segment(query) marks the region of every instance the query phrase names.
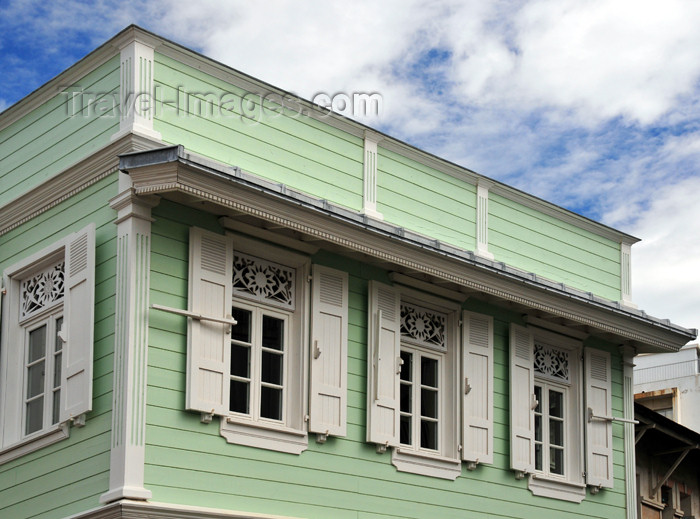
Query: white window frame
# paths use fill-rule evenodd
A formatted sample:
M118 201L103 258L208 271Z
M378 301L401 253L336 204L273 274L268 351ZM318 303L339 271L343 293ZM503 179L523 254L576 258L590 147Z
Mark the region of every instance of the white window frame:
M438 407L439 433L437 451L421 448L419 444L407 445L399 444L392 451L392 464L400 471L453 480L461 474L461 460L459 450L461 403L459 398L460 342L460 305L435 296L404 287L399 287L401 302L446 315L446 346L444 350L434 346L419 345L411 339L401 338L401 351L418 352L422 355L439 359L439 403ZM400 407L400 393L398 397Z
M95 247L95 226L92 224L76 233L72 234L12 265L3 272L3 286L6 292L1 300L0 363L0 464L68 438L70 425L81 426L85 425L85 413L92 409L92 377ZM54 322L59 318L63 319L62 330L55 330L55 324L47 327L47 348L59 333L62 343L59 421L51 424L49 403L44 402L44 422L39 430L26 435L26 360L29 332L50 320ZM65 263L63 298L28 316L20 317L21 282L62 261ZM53 392L53 368L45 377L44 398ZM68 387L73 391L73 397L68 396Z
M306 360L308 356L309 300L309 292L310 258L287 250L240 235L234 235L234 253L241 253L294 269L295 273L295 294L294 309L286 309L274 304L267 304L253 297L247 298L238 294L233 296L231 305L247 308L258 308L260 312L284 317L288 326L285 332L287 340L283 376L285 389L283 399L283 419L279 421L260 417L258 411L247 415L230 411L227 416L222 416L220 422L220 433L230 443L244 445L296 454L300 454L308 447L306 415L308 414L308 364ZM251 389L261 387L260 370L252 374ZM252 402L259 402L253 397Z
M565 453L564 475L553 474L547 469L535 470L535 445L533 428L532 455L532 470L528 479L528 488L535 495L581 503L586 494L586 484L584 478L584 417L583 346L581 341L539 328L529 326L526 330L532 337L532 347L538 343L568 353L569 365L569 381L562 381L537 373L532 365L533 379L532 395L529 397L534 400L534 385L566 390L565 409ZM534 405L530 410L534 426ZM511 388L511 391L518 391L522 388Z

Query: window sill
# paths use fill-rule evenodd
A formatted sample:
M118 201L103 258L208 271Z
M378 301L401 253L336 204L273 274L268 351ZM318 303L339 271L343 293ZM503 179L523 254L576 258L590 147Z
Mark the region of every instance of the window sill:
M229 443L248 446L298 455L308 448L308 436L304 431L283 427L278 428L264 423L241 423L228 417L221 417L220 433Z
M0 465L45 447L69 437L69 423L65 423L30 438L21 441L0 449Z
M395 448L392 453L392 463L399 471L423 475L445 479L454 480L461 474L461 460L451 458Z
M530 475L528 487L533 495L546 497L579 503L586 497L586 485L582 483L577 483L551 478L544 476L532 474Z

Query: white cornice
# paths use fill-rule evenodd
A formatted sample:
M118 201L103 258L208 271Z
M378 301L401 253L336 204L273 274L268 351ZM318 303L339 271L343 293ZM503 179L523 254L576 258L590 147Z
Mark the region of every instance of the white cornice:
M247 186L240 171L214 172L189 160L187 164L178 161L128 168L136 194L176 194L183 201L183 196L203 200L295 230L314 238L417 272L455 283L467 289L475 290L508 302L569 320L579 325L588 326L599 334L613 334L620 342L633 341L640 344L640 351L674 351L688 341L681 338L687 334L679 328L648 317L640 312L633 313L596 298L585 299L568 292L555 283L527 279L504 267L500 269L477 261L468 262L445 249L441 249L387 232L374 232L368 227L344 219L340 213L290 202L284 193L267 192L258 186Z
M162 144L148 139L133 135L127 135L111 143L79 162L67 168L46 182L39 185L9 202L0 208L0 236L12 230L31 219L39 215L110 175L118 170L118 154L149 149Z

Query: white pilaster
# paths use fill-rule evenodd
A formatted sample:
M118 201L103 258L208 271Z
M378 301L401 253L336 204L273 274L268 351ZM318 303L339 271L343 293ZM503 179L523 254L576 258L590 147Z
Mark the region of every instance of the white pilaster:
M635 428L633 423L624 423L624 430L625 477L626 495L626 519L637 519L636 463L635 450ZM622 355L623 371L623 417L630 420L634 419L633 361L635 353L634 348L627 346L620 346L620 354Z
M137 39L131 39L126 41L121 48L120 61L120 127L118 132L111 137L113 141L128 133L134 133L159 140L161 139L161 134L153 129L153 118L156 107L154 80L154 47L148 42Z
M383 220L382 214L377 211L377 193L378 149L378 143L381 139L380 135L373 132L366 131L364 142L364 169L363 182L364 186L363 197L363 206L362 213L372 218Z
M488 251L488 217L489 211L488 206L489 190L493 183L480 178L477 183L476 227L476 239L477 245L476 254L482 257L492 260L494 259L494 255Z
M139 197L129 188L110 201L110 206L117 211L116 223L118 227L117 253L115 327L114 362L110 472L110 486L108 492L101 496L100 501L106 503L124 498L142 500L151 499L151 492L144 488L145 434L147 349L148 339L148 314L151 226L151 209L159 202L157 197Z
M620 273L621 285L621 304L629 307L636 308L636 305L632 302L631 279L631 244L627 243L621 243L621 250L620 261L621 269Z

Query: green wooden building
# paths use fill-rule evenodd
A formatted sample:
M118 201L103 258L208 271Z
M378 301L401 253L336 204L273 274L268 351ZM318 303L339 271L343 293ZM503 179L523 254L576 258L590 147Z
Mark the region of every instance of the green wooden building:
M0 518L18 518L514 518L523 519L634 518L634 439L631 360L636 353L676 351L697 334L635 308L630 293L630 249L637 239L427 153L223 65L133 25L0 115L0 263L2 300L0 338Z

